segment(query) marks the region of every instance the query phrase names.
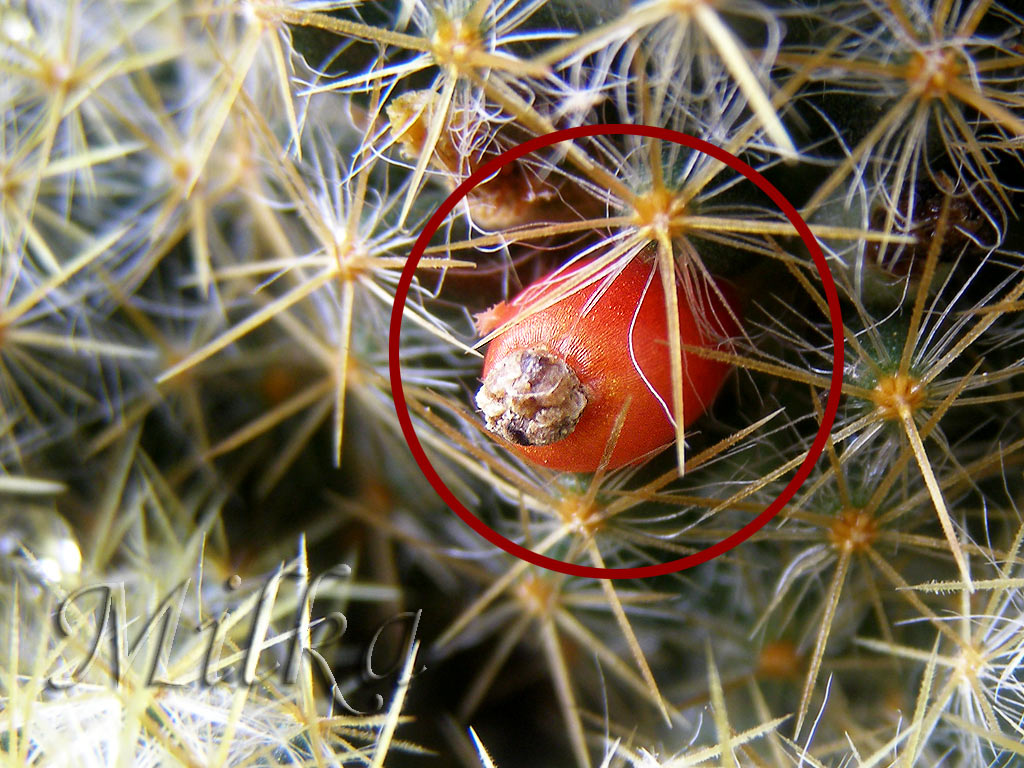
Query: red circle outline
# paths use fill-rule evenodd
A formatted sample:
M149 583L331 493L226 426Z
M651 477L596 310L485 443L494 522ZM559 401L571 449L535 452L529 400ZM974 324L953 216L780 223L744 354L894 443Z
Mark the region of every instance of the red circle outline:
M528 563L567 575L609 579L643 578L677 572L706 562L741 544L770 521L803 485L823 451L837 413L843 372L844 342L842 319L836 287L820 246L809 227L792 204L761 174L742 160L721 148L688 134L657 126L618 124L593 124L560 130L528 140L493 159L475 171L452 192L428 221L414 245L397 284L389 331L389 367L392 395L402 432L419 467L434 489L463 522L492 544ZM808 248L822 281L828 305L833 334L833 367L829 393L820 427L808 453L795 474L779 495L764 511L733 534L703 550L673 561L629 568L605 568L567 563L532 551L506 538L484 523L459 501L434 470L414 430L401 379L399 348L402 316L414 273L430 240L448 215L469 191L506 165L534 151L565 141L586 137L618 134L634 135L677 143L708 155L742 174L766 194L788 218Z

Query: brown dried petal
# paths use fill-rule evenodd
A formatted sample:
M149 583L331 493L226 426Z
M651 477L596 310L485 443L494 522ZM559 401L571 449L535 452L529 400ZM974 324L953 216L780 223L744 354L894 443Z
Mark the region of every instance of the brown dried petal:
M546 445L564 438L573 431L587 403L586 390L572 369L563 358L544 347L534 347L513 352L493 365L476 396L476 403L485 416L487 429L509 441L524 446Z

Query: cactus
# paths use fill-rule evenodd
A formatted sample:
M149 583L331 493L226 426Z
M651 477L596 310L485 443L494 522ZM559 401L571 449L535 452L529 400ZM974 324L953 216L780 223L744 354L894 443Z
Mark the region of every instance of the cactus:
M688 766L1004 766L1024 764L1024 435L1018 376L1024 369L1024 233L1019 220L1024 160L1024 19L1007 0L772 1L296 0L1 0L0 30L0 765L268 765L666 768ZM660 346L671 381L654 392L675 439L632 463L610 462L633 398L588 446L601 460L593 473L550 470L487 429L476 398L487 344L571 296L589 334L618 323L639 382L646 364L630 351L640 307L596 300L639 265L665 312ZM699 357L730 373L705 414L685 413ZM783 493L787 503L744 542L689 569L659 567L706 550L749 525ZM486 165L524 142L559 130L612 123L625 127L545 145L481 176ZM501 538L561 567L552 570L499 549L455 516L464 508ZM735 155L742 167L630 125L679 131ZM454 190L463 194L436 228L413 271L409 253ZM777 189L811 227L811 244L765 190ZM708 344L685 344L679 317L692 317ZM647 578L599 578L600 569L642 569ZM581 418L577 413L545 449L555 449ZM409 448L409 426L429 468Z

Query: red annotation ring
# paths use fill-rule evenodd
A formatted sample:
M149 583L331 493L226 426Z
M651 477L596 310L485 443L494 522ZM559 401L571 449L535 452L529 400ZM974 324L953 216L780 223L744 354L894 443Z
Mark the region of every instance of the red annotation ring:
M844 347L843 327L837 290L820 246L806 223L791 203L761 174L742 160L719 147L687 134L656 126L619 124L596 124L564 129L531 139L498 156L478 169L456 188L431 217L415 243L397 285L389 331L389 367L393 398L403 434L416 461L424 475L448 506L471 528L488 541L506 552L534 565L572 576L611 579L642 578L677 572L711 560L742 543L768 523L796 493L823 452L838 410L843 371ZM752 520L730 536L701 551L673 561L632 568L604 568L569 563L536 553L510 540L485 524L458 500L433 468L414 430L402 383L399 355L402 316L414 273L432 237L457 204L477 185L489 178L504 166L534 151L565 141L594 136L619 134L639 136L676 143L706 154L742 174L768 196L786 216L806 245L821 278L828 305L833 337L833 367L828 397L819 429L807 455L778 497Z

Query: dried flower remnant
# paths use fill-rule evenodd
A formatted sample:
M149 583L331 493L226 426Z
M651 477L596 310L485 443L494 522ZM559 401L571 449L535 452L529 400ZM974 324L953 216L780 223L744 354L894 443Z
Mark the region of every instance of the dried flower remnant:
M576 220L599 213L593 198L585 194L579 185L553 168L527 156L506 164L490 178L475 186L465 198L473 224L488 230L495 230L540 221L561 221ZM511 122L495 121L481 105L456 104L449 109L445 129L435 143L429 163L446 178L451 189L486 163L530 138L530 134ZM428 146L428 129L435 119L437 95L430 91L414 91L393 99L386 108L393 138L400 144L404 155L411 159L420 157Z
M562 439L573 431L587 403L587 394L575 373L564 358L542 345L514 351L496 363L489 372L476 398L477 405L485 415L487 428L510 442L526 446L547 445Z

